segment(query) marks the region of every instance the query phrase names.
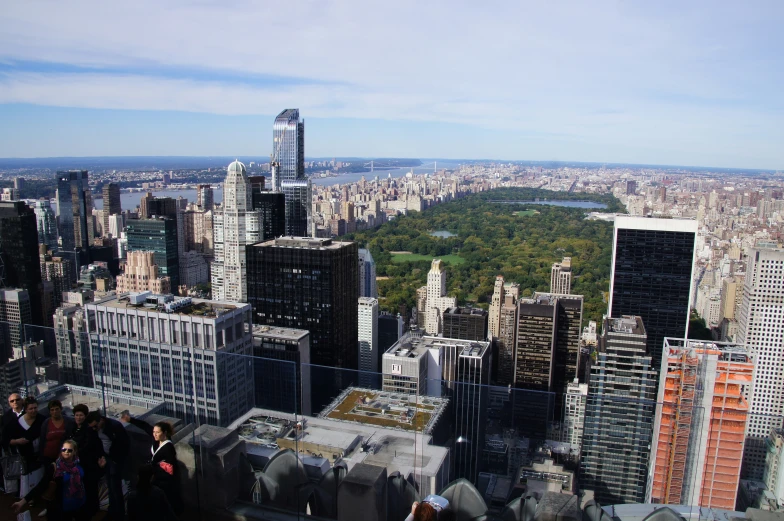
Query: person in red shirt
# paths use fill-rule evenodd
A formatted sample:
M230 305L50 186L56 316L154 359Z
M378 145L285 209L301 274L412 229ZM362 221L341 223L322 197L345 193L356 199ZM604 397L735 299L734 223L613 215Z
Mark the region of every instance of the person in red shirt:
M75 423L73 419L65 417L62 412L62 403L57 400L53 400L48 403L48 408L50 417L43 422L41 429L41 433L39 439L39 444L42 453L41 457L43 464L48 464L57 460L60 456L60 449L64 441L71 438L75 427Z

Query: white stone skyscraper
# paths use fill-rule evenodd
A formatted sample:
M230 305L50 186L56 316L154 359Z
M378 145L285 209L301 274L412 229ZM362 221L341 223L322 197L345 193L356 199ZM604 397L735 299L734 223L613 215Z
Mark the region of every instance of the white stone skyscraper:
M750 393L751 412L747 426L743 468L743 476L750 479L761 479L764 471L766 448L765 442L772 426L781 427L784 411L784 249L771 244L758 243L755 248L750 249L739 319L738 343L747 345L750 354L756 361L756 370Z
M448 308L456 306L456 298L446 296L446 274L443 262L439 259L434 259L431 264L431 269L428 275L426 290L425 315L425 329L428 334L433 335L437 335L441 333L443 312Z
M212 265L212 300L239 302L247 302L246 263L246 245L260 241L260 219L259 212L252 209L251 190L245 167L240 161L234 161L229 165L224 186L224 195L222 207L214 212L214 251L215 259Z
M571 294L571 257L564 257L561 263L553 263L551 270L551 286L550 293L561 294Z

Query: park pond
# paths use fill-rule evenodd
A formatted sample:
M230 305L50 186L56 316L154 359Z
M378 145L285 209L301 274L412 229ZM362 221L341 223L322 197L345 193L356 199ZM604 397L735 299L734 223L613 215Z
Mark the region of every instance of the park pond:
M544 200L526 201L495 200L489 202L507 204L524 204L547 205L576 208L599 209L606 209L607 205L600 203L589 201Z
M454 237L458 236L457 235L457 234L444 230L439 230L437 231L432 231L428 234L435 237L445 238Z

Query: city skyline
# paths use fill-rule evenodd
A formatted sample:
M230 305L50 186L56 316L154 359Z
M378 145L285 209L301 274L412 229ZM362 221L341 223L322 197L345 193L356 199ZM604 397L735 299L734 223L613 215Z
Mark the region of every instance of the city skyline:
M692 165L774 169L783 167L781 109L776 87L782 78L782 44L776 30L783 7L771 2L752 10L727 3L701 6L573 5L565 7L502 5L490 12L466 6L400 5L381 13L358 4L310 7L211 3L111 12L92 4L35 12L23 5L10 6L0 26L0 116L9 123L0 132L0 156L21 157L76 155L233 155L237 153L270 154L269 128L259 124L286 106L297 106L308 120L309 150L313 156L372 156L521 159ZM249 31L244 39L227 39L220 30L207 30L218 21L233 20L242 12L241 25L266 27L262 41ZM270 19L296 19L309 33L279 49L266 43L286 37L286 26L266 23ZM117 33L109 28L118 15L136 30ZM27 36L31 30L42 36L33 43ZM85 20L91 23L82 31L72 31ZM85 45L84 41L102 41L100 48Z

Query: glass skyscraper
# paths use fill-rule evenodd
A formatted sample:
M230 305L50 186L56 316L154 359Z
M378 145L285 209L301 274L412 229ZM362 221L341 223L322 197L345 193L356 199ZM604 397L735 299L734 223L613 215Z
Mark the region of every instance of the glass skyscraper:
M300 120L298 109L286 109L276 117L273 127L273 162L277 163L272 172L273 191L283 192L285 196L285 210L286 227L285 234L292 236L310 236L311 204L311 187L310 180L305 177L304 158L304 121Z
M59 231L61 239L62 250L72 252L78 248L87 252L92 241L92 226L90 226L92 213L91 197L89 197L88 174L86 170L58 171L56 175L57 183L57 214L59 218Z
M179 269L178 246L177 224L175 219L163 217L146 219L131 219L127 221L126 229L128 244L128 251L154 251L154 262L158 265L160 275L170 277L172 289L175 293L179 285Z
M654 368L658 371L661 364L664 337L685 338L687 334L697 226L697 221L682 219L658 219L641 217L617 216L615 222L609 308L608 315L615 318L624 315L641 316L645 326Z

